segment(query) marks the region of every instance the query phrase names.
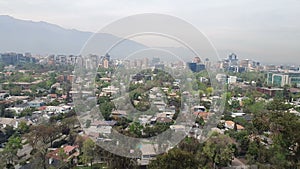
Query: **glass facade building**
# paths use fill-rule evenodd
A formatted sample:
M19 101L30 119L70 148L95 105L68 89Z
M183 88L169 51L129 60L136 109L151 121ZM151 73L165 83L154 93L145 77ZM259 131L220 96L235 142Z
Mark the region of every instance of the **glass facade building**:
M266 75L268 75L267 79L267 83L270 85L278 87L283 87L284 85L288 85L295 86L293 85L300 86L300 72L296 72L282 73L276 73L270 72Z

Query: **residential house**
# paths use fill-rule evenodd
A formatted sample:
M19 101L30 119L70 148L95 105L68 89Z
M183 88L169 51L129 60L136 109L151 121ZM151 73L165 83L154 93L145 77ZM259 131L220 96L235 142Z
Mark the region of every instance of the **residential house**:
M140 150L142 154L141 158L138 160L138 164L142 166L146 166L149 165L150 161L154 159L155 159L156 155L156 153L155 149L157 149L157 145L147 144L143 143L145 144L140 145Z
M54 161L59 161L70 162L74 164L78 163L78 158L80 154L79 150L79 146L73 146L67 145L60 148L57 148L51 151L47 154L47 159L48 157L49 163L50 165L54 163L56 162ZM61 151L63 152L60 152Z
M204 121L208 120L208 118L210 114L209 112L194 112L194 115L197 117L202 117Z
M113 118L120 118L128 116L127 115L126 111L120 110L114 110L116 111L112 111L111 116Z
M28 102L29 106L29 107L34 108L38 108L45 105L45 102L40 100L35 100Z
M12 118L5 118L1 117L0 120L0 128L4 128L8 126L10 126L16 128L18 127L19 121L18 119Z
M225 125L224 123L226 129L234 129L235 123L236 122L230 121L225 121ZM244 130L245 129L242 125L236 124L238 132L240 130Z
M168 123L171 123L173 120L167 117L157 117L156 122L157 123L166 123L164 124Z

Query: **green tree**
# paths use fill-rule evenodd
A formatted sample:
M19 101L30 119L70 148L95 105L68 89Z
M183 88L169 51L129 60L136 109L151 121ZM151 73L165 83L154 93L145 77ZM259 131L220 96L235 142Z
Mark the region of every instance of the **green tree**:
M137 163L136 159L128 158L120 156L106 152L105 151L104 157L106 157L110 159L109 161L108 159L108 168L117 169L121 168L124 169L137 169L140 167L137 164Z
M88 128L89 128L91 124L91 120L89 119L87 119L86 122L85 127Z
M256 140L251 142L250 143L248 147L248 150L246 156L246 158L249 164L253 164L257 161L259 152L259 145L260 143Z
M20 148L21 150L23 146L22 145L21 141L22 141L20 137L16 136L11 136L8 140L8 141L2 153L3 153L6 160L6 164L8 165L12 165L16 164L14 163L18 158L17 153Z
M131 132L134 137L141 137L142 135L143 126L141 124L137 122L133 122L129 127L129 131Z
M234 150L233 146L234 144L230 137L228 137L228 136L215 133L205 142L204 148L203 146L203 151L215 165L221 167L226 167L232 160L234 156Z
M181 150L179 148L175 148L164 154L157 157L156 160L151 161L149 165L149 169L155 169L159 168L164 169L175 169L173 168L180 169L194 169L199 167L199 165L197 161L196 156L191 153Z
M198 151L201 151L201 145L198 141L198 140L192 137L187 137L181 141L178 145L179 148L184 151L189 152L193 154L197 154Z
M25 121L21 121L18 126L17 131L18 131L22 134L24 134L28 132L29 131L29 127L26 123Z
M9 90L10 95L16 96L20 95L20 94L22 90L22 88L18 86L12 86L14 87L10 87Z
M195 122L199 125L202 126L206 125L205 124L205 122L203 118L201 117L197 117Z
M211 96L213 93L213 88L211 87L207 87L206 90L206 94L207 96Z
M272 131L271 139L272 137L274 143L272 149L276 152L273 154L276 154L277 152L277 157L275 155L274 158L282 158L278 153L282 151L282 154L286 154L286 157L289 162L289 165L285 167L296 167L300 160L300 147L299 149L300 137L298 131L300 127L300 118L294 114L287 112L271 112L271 116L270 121L271 121L270 128L271 133ZM277 164L280 166L284 163L280 164ZM273 160L274 162L277 160Z
M90 163L91 167L92 166L94 158L94 151L96 146L93 140L89 139L88 139L83 142L82 153L81 159L84 164L86 164Z

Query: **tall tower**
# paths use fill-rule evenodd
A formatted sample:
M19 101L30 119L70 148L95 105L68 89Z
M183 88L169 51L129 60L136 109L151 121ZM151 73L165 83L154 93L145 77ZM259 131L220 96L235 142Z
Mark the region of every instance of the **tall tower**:
M109 63L108 59L105 58L103 61L103 66L104 68L108 68L109 67Z

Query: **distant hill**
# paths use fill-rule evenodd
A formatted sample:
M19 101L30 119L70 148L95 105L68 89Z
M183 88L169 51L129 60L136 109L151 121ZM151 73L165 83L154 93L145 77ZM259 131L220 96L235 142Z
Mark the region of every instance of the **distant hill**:
M19 53L30 52L36 54L73 54L77 55L86 42L93 33L91 32L85 32L72 29L66 29L56 25L45 22L36 22L16 19L10 16L4 15L0 15L0 53L7 52L21 52ZM130 40L126 40L126 42L115 51L115 55L122 56L122 47L126 47L126 50L133 51L145 48L145 46L139 43ZM112 42L118 40L119 38L115 36L108 34L97 34L101 42Z

